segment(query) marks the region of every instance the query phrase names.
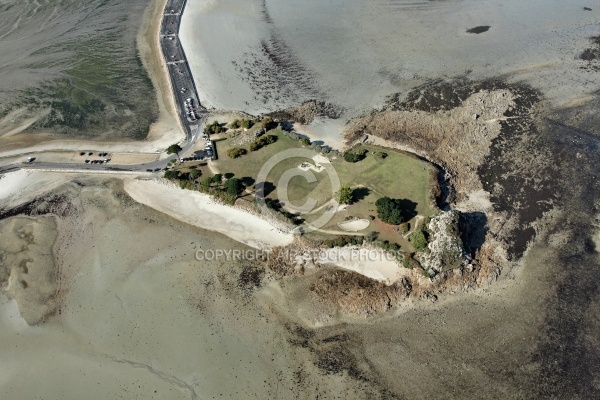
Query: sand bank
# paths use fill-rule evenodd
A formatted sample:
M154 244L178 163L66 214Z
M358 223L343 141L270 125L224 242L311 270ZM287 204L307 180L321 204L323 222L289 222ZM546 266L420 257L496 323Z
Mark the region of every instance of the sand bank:
M276 228L260 217L239 209L217 203L208 195L192 191L180 189L172 184L156 180L146 180L124 179L124 187L127 193L135 200L186 223L223 234L241 243L260 249L290 244L293 240L293 235Z

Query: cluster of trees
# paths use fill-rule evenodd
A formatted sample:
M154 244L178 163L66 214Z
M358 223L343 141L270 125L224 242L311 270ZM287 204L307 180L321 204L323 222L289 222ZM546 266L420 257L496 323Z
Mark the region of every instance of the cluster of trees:
M389 224L396 225L400 224L403 220L402 213L401 200L397 199L392 199L388 197L382 197L376 201L375 205L376 205L378 217L383 221Z
M226 131L226 127L225 129L218 121L213 121L212 123L206 126L204 130L204 134L208 135L213 134L217 134Z
M248 129L252 127L255 123L253 120L247 119L244 118L239 120L237 119L233 121L229 126L233 129L243 128Z
M278 138L274 135L263 135L250 144L249 147L250 151L256 151L265 146L272 143L276 142Z
M366 158L366 154L368 153L368 149L360 149L355 152L346 152L344 155L344 160L348 162L355 163L362 160Z
M243 155L247 154L247 150L245 148L233 147L234 148L230 148L227 153L229 157L234 159L242 156Z

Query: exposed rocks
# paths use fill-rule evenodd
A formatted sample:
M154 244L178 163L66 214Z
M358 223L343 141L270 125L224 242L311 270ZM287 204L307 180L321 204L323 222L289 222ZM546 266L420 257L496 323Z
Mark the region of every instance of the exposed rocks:
M323 102L324 101L309 100L296 107L291 107L281 111L278 111L268 114L277 120L297 122L301 124L310 124L317 117L325 117L333 119L339 118L342 110L338 107L332 104Z
M426 250L419 253L415 256L425 271L427 271L430 277L434 277L444 270L453 269L465 266L471 261L469 256L465 251L459 230L460 216L460 212L453 210L454 211L443 212L431 219L427 227L429 235L429 242Z

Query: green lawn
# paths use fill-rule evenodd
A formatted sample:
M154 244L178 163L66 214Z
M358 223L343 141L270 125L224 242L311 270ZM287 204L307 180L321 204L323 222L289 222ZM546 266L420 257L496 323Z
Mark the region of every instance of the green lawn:
M398 199L406 199L408 204L414 205L414 215L430 216L436 212L436 207L429 201L429 196L432 174L435 170L433 166L414 157L389 149L383 149L372 146L359 146L355 151L361 148L368 150L366 158L356 163L347 162L341 157L329 157L342 185L349 185L358 189L360 196L359 201L337 214L323 229L340 230L337 224L349 217L367 218L376 215L375 202L378 198L386 196ZM286 137L281 131L275 130L268 133L278 136L278 141L257 151L248 153L236 159L229 158L226 151L232 147L245 147L248 151L248 145L242 146L233 145L231 138L216 142L219 159L213 164L222 173L232 173L239 178L254 183L260 171L269 159L279 153L291 149L310 149L302 146L300 142ZM310 183L303 176L295 176L289 182L287 193L290 202L298 207L309 200L315 200L317 209L327 204L333 197L332 185L326 171L316 172L311 170L310 174L316 178L316 182ZM298 167L302 162L313 161L302 157L289 157L276 164L269 173L267 181L280 188L280 178L286 174L298 174L302 171ZM374 221L367 231L378 230L381 238L405 244L400 235L395 231L395 227L381 225L381 221ZM324 212L324 209L303 216L308 222L317 218ZM385 159L379 159L373 153L383 151L388 154ZM268 197L278 198L277 190L268 191ZM313 156L318 152L311 149Z

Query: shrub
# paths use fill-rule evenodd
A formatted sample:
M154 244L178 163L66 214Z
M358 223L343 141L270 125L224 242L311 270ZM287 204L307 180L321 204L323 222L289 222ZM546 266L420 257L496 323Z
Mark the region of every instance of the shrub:
M211 178L211 183L215 183L220 184L222 181L222 174L218 173Z
M267 131L273 129L277 126L277 124L271 117L267 116L261 121L261 127Z
M388 157L387 153L383 152L375 152L375 154L374 154L377 159L382 160Z
M396 225L402 222L402 210L399 203L399 200L386 197L384 197L377 200L375 204L377 209L378 217L383 221L392 225Z
M234 148L229 149L227 153L229 157L234 159L240 157L248 152L245 150L247 149L234 147Z
M240 120L237 119L235 120L230 124L230 128L234 129L238 129L241 125L240 124Z
M201 175L201 171L196 169L189 171L189 179L194 180L200 177Z
M309 146L311 143L310 139L305 137L304 137L299 141L303 144L301 145Z
M170 171L165 171L164 177L167 179L173 180L178 179L180 174L179 171L173 170L168 170Z
M421 230L413 232L409 237L409 240L413 247L418 251L425 249L427 246L428 241L425 232Z
M406 222L405 223L401 223L398 229L398 232L403 235L409 232L410 230L410 224Z
M254 124L254 121L247 119L241 119L243 120L239 121L240 126L247 129L251 128Z
M206 126L204 130L204 133L208 135L213 134L217 134L225 131L226 129L223 127L221 125L218 121L213 121L211 124Z
M278 138L274 135L265 135L261 137L252 142L249 147L250 151L255 151L269 144L276 142Z
M362 160L365 157L360 155L352 152L348 152L344 154L344 160L348 162L355 163Z

